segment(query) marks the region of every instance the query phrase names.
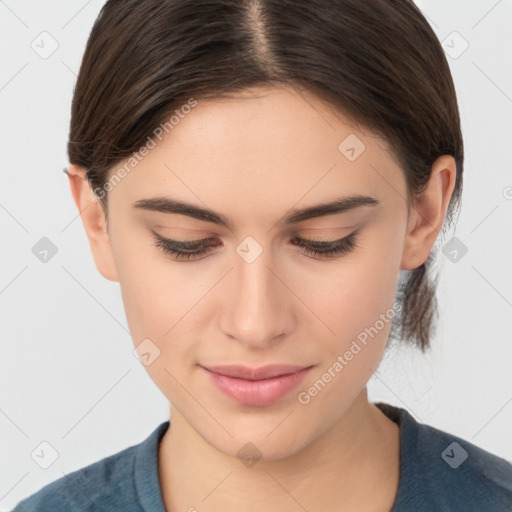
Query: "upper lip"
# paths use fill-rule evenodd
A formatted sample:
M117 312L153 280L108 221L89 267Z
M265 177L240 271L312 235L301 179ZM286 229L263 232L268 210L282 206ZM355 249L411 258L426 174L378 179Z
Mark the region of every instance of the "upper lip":
M230 365L208 366L202 366L212 372L227 376L249 380L260 380L288 374L295 373L309 367L310 366L302 366L279 364L275 364L257 368L253 368L241 365Z

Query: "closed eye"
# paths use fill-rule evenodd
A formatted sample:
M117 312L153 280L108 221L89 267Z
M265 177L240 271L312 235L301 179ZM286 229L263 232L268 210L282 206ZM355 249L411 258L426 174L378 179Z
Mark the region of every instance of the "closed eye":
M333 241L314 241L296 237L292 239L295 244L303 248L303 249L306 254L323 257L339 257L342 255L352 251L357 247L356 241L357 237L357 230L347 236L341 239Z
M155 246L159 248L179 261L187 261L196 260L220 244L217 239L209 238L202 239L195 241L182 241L174 240L164 237L153 231L155 239ZM292 244L298 246L308 255L327 259L335 257L339 257L352 251L357 247L356 241L357 239L358 229L344 238L332 241L322 241L305 239L300 237L294 237L290 240Z

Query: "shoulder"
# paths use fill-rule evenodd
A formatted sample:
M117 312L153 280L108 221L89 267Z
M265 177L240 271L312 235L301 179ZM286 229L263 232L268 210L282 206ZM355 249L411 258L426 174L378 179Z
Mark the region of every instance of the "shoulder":
M44 511L61 512L81 511L90 512L105 512L110 510L139 511L145 510L140 506L141 494L146 493L150 485L158 485L157 466L157 445L170 422L165 422L158 426L142 443L132 446L68 474L46 485L38 491L18 503L12 512L40 512Z
M13 512L52 511L56 512L77 511L122 510L124 503L133 498L134 489L132 471L137 446L133 446L66 475L46 485L40 490L18 503Z
M442 510L446 512L463 510L467 512L479 511L494 512L512 512L512 463L500 457L482 449L464 439L415 420L406 410L385 404L375 404L389 417L400 425L401 445L400 463L401 469L399 491L393 512L400 512L408 510Z

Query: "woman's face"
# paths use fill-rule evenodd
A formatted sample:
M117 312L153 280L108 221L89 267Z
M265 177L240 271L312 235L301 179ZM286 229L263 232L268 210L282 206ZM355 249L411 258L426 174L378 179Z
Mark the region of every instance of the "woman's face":
M130 330L149 374L177 412L208 443L231 456L250 441L268 458L281 458L300 450L336 424L363 389L381 358L388 337L399 270L403 267L404 244L407 232L406 182L384 141L373 134L359 132L335 116L313 96L302 97L291 89L258 89L259 95L219 101L200 101L109 193L109 236L116 273L112 278L119 280ZM301 383L270 404L258 405L239 402L214 386L204 366L243 365L253 368L273 364L287 364L310 368ZM214 215L200 219L181 213L163 212L134 206L156 198L174 200L216 213L226 224L215 222ZM368 196L367 204L326 215L290 219L293 213L353 196ZM158 246L156 236L182 242L208 240L200 257L180 258ZM346 242L344 252L331 255L314 254L295 242L298 238L309 242L313 250L326 250L328 243L353 235L354 246Z

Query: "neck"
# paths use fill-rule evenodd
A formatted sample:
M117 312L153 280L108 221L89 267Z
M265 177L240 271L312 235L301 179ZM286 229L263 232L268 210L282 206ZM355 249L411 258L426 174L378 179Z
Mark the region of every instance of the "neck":
M301 509L329 511L368 510L390 511L397 491L399 475L399 430L397 425L388 418L374 405L368 402L365 388L336 423L314 441L298 452L281 459L260 459L253 465L245 465L237 458L219 451L201 437L175 408L171 410L171 425L159 445L159 474L164 503L168 512L183 510L219 511L228 512L236 510L296 511Z

